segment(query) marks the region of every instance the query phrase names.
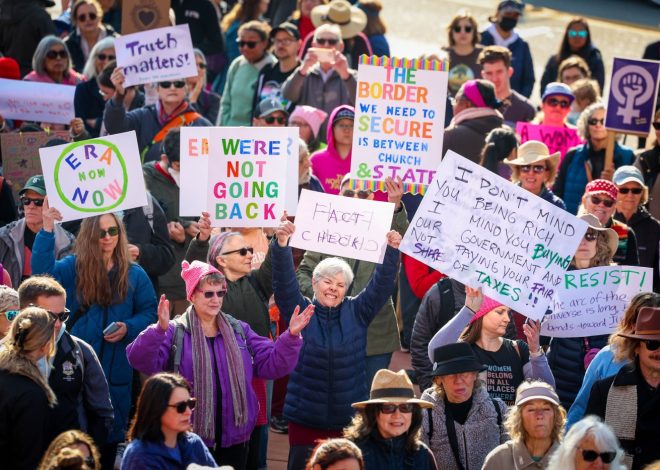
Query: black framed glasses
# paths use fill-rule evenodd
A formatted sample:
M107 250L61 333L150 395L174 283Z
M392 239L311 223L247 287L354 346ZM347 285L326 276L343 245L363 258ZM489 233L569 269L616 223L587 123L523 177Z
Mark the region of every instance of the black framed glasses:
M520 168L520 172L524 173L528 173L532 171L537 174L540 174L546 171L546 166L544 165L523 165L518 168Z
M224 289L216 291L202 291L198 289L198 291L202 293L206 299L211 299L215 296L219 298L223 298L226 294L227 293L226 289Z
M80 15L77 16L77 21L80 22L85 22L89 18L90 21L95 21L98 17L98 16L95 12L91 12L88 14L84 13Z
M578 448L581 452L582 458L587 462L593 462L599 458L601 459L603 463L610 464L616 457L616 452L603 452L599 453L594 450L589 450Z
M42 207L44 203L44 199L40 199L30 198L23 196L20 199L21 204L24 206L28 206L32 204L36 205L38 207Z
M467 25L462 27L461 25L457 25L453 27L453 32L458 33L459 33L462 31L466 33L472 33L473 29L474 28L470 25Z
M369 190L358 190L356 191L352 189L346 189L341 192L342 197L343 196L353 198L356 194L358 198L363 199L367 199L371 193L371 191Z
M164 88L170 88L173 86L178 89L181 89L185 87L185 81L161 81L163 82L159 82L159 87Z
M53 60L57 58L64 59L68 58L68 54L66 50L62 49L63 50L49 50L46 54L46 58Z
M614 206L615 202L613 199L605 198L601 198L597 196L591 196L590 198L592 203L595 205L604 205L606 208L610 208Z
M604 125L605 119L601 119L591 118L586 122L591 126L595 126L599 124L602 125Z
M4 315L8 322L9 321L13 321L20 312L20 310L6 310L8 311L0 312L0 315Z
M193 411L196 405L196 398L192 397L188 399L174 404L170 404L166 405L169 407L173 407L178 412L176 413L183 414L186 410L187 408L191 408L189 409Z
M320 45L327 45L334 46L338 44L339 43L339 39L333 38L319 38L315 39L315 42Z
M641 342L645 344L647 350L651 351L655 351L659 349L660 347L660 340L654 340L648 339L650 340L642 340Z
M591 242L595 241L597 238L597 232L589 230L588 230L583 237L586 241Z
M106 229L108 230L102 230L104 229L99 230L99 238L102 239L109 235L110 237L114 237L118 235L119 233L119 229L117 226L113 226Z
M279 124L286 124L286 118L281 116L268 116L262 119L268 124L272 124L276 122Z
M247 256L248 253L253 254L254 254L254 248L252 247L242 247L242 248L225 252L219 254L222 255L228 255L236 253L240 254L240 256Z
M257 43L257 41L247 41L237 40L238 47L241 48L246 47L249 49L253 49L256 47Z
M379 407L380 412L384 414L391 414L395 413L397 409L402 413L412 413L415 405L412 403L404 403L398 404L387 403L383 404L380 404Z
M70 311L70 310L65 308L63 312L58 313L50 311L47 312L56 320L58 320L63 323L67 321L69 319Z
M116 56L114 55L102 53L98 53L100 54L97 54L97 59L104 61L108 60L111 61L116 59Z
M620 193L618 194L626 194L631 193L635 195L638 195L642 193L643 189L644 188L619 188L618 192Z
M555 107L559 106L563 109L565 109L569 108L570 104L571 103L567 100L560 100L556 98L549 98L544 102L547 104L551 107Z

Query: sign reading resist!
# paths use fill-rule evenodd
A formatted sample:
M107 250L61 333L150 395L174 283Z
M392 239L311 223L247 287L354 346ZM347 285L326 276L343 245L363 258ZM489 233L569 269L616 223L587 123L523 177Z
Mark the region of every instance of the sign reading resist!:
M443 273L473 287L483 287L484 294L533 319L539 319L543 317L587 228L587 223L452 151L448 150L403 239L400 250Z

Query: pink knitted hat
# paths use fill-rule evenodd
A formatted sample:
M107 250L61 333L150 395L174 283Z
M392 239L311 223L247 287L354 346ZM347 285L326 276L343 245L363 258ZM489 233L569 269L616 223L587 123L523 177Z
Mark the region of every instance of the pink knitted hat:
M189 264L186 260L181 263L182 269L181 276L185 283L186 289L187 300L191 300L192 296L200 281L203 277L209 274L216 273L223 275L217 269L210 265L196 260Z
M318 137L318 133L321 126L327 117L329 115L322 110L306 105L298 105L291 114L288 121L290 121L297 116L308 123L312 129L315 138Z
M493 310L499 307L503 306L503 304L489 297L484 296L482 304L480 310L474 315L470 321L470 325L476 321L484 316Z

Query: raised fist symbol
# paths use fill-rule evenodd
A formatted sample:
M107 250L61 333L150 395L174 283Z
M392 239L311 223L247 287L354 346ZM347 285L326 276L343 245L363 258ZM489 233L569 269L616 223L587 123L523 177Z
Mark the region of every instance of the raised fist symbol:
M628 101L634 102L637 96L639 96L644 90L645 80L638 74L635 73L624 76L621 82L622 90L626 97Z
M639 118L642 105L652 98L654 90L654 80L650 73L643 67L635 65L627 65L616 71L612 80L612 94L618 104L616 114L617 116L621 116L624 124L631 124L635 118Z

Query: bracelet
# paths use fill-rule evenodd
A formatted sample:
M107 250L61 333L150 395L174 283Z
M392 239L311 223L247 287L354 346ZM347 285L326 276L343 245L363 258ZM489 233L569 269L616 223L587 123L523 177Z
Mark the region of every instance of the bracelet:
M530 357L539 357L545 354L542 348L540 346L537 352L534 352L530 351Z

